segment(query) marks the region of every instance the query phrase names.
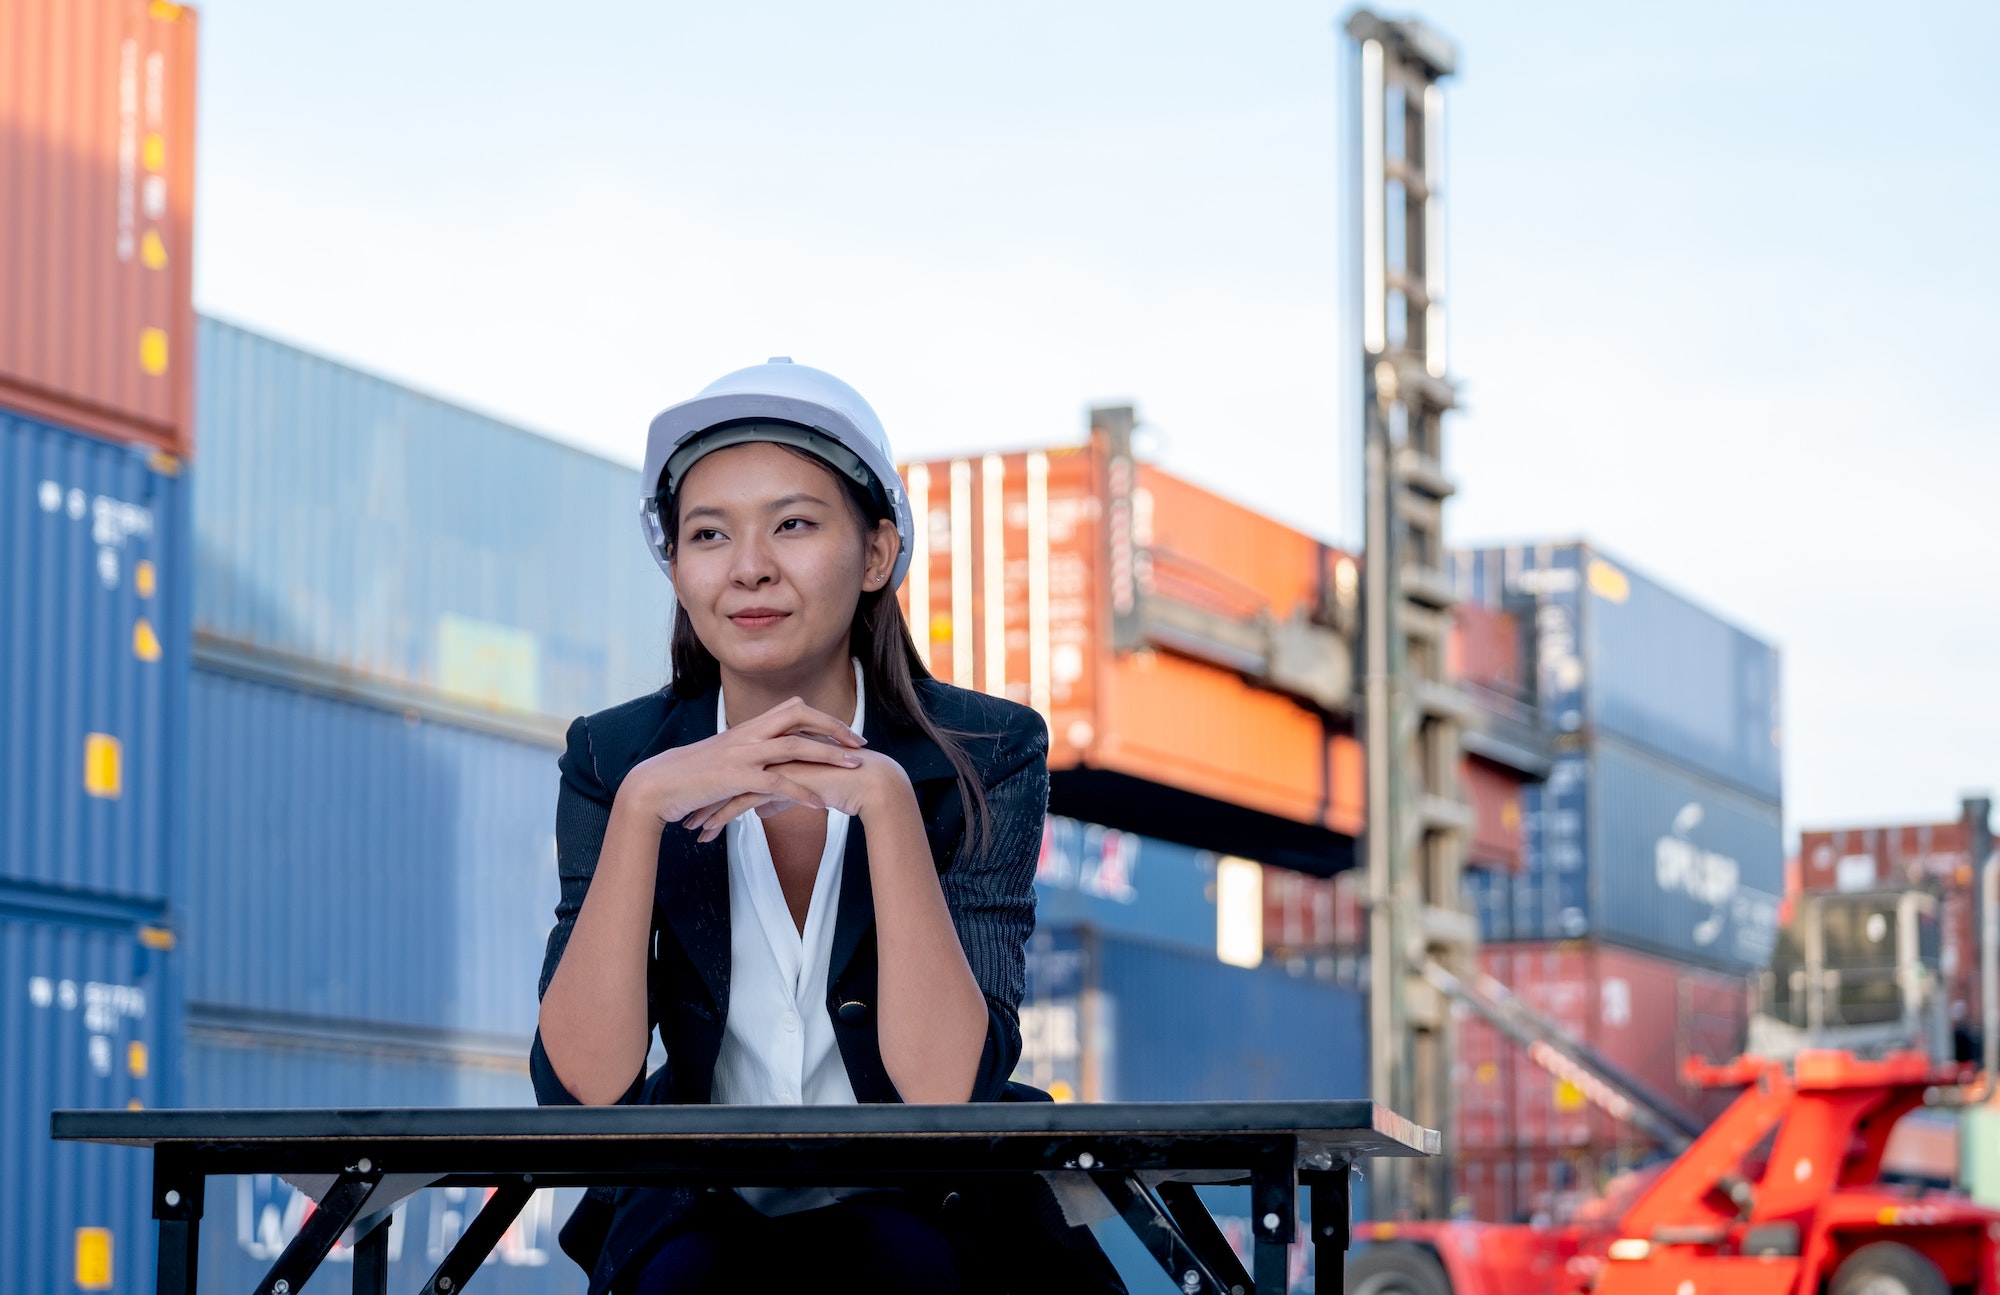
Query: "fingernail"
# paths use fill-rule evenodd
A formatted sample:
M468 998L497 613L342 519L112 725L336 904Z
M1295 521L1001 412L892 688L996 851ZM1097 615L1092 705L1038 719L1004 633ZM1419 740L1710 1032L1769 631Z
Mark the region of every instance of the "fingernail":
M858 758L850 756L845 758L843 762L847 767L858 767L861 763Z

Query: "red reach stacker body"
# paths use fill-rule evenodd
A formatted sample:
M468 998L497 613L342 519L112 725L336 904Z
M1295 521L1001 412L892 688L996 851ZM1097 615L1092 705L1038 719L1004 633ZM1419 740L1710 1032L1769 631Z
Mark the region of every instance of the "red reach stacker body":
M1349 1262L1347 1290L1353 1295L1776 1295L2000 1295L2000 1212L1950 1193L1906 1189L1880 1181L1882 1155L1895 1122L1925 1101L1926 1093L1964 1082L1961 1070L1940 1070L1917 1052L1864 1060L1845 1052L1806 1051L1786 1063L1750 1056L1722 1065L1689 1064L1691 1081L1743 1088L1738 1099L1677 1158L1621 1177L1571 1223L1555 1226L1436 1222L1366 1224L1355 1230L1365 1245Z

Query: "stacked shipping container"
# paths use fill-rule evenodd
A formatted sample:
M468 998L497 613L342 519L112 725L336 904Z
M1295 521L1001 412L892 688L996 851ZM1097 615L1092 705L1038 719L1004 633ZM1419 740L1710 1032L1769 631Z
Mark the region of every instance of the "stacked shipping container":
M1135 459L1129 449L1130 410L1103 410L1087 446L915 463L903 469L919 524L910 576L901 593L920 648L938 677L1032 705L1050 722L1053 807L1061 812L1325 874L1348 865L1363 811L1360 750L1346 721L1352 671L1344 634L1353 609L1355 567L1345 554Z
M557 896L553 841L556 754L568 719L661 686L671 595L630 531L636 472L224 323L202 319L197 410L212 478L197 497L187 925L188 1101L196 1105L515 1104L532 1102L525 1063L542 952ZM246 1179L210 1187L236 1224L207 1230L204 1266L252 1282L301 1222L308 1201L284 1182ZM556 1252L552 1233L569 1204L543 1193L509 1235L481 1282L523 1292L582 1289L582 1274ZM427 1273L477 1203L429 1191L411 1199L392 1239L392 1267Z
M1991 801L1984 796L1964 798L1957 822L1814 830L1801 833L1798 861L1799 884L1807 892L1921 889L1938 896L1938 968L1946 1014L1965 1057L1981 1055L1974 1044L1984 1029L1980 980L1979 869L1993 853L1994 841L1990 823Z
M1556 759L1546 782L1523 791L1523 866L1518 873L1482 868L1468 876L1468 898L1488 941L1601 938L1711 967L1739 972L1761 966L1772 948L1783 885L1776 650L1582 544L1474 551L1457 555L1460 596L1472 607L1502 610L1532 629L1521 682L1555 741Z
M1741 1049L1747 1021L1749 976L1771 956L1783 887L1777 656L1772 648L1582 543L1466 552L1458 556L1461 677L1482 714L1541 729L1554 751L1547 779L1523 789L1520 864L1509 868L1475 857L1464 886L1485 942L1481 966L1527 1003L1671 1100L1712 1114L1712 1096L1680 1086L1679 1065L1690 1056L1725 1057ZM1651 1150L1475 1017L1460 1013L1460 1187L1477 1217L1507 1219L1551 1211Z
M52 1144L46 1135L51 1108L153 1106L178 1100L176 923L179 900L190 589L188 483L194 14L176 5L135 0L0 0L0 350L0 789L0 1146L0 1290L138 1289L150 1275L155 1235L147 1207L150 1158L134 1149Z
M665 681L671 592L634 535L636 471L233 326L204 318L200 327L199 415L208 464L197 515L196 633L207 661L233 662L398 708L406 704L482 727L513 725L521 735L558 741L569 718L657 688Z

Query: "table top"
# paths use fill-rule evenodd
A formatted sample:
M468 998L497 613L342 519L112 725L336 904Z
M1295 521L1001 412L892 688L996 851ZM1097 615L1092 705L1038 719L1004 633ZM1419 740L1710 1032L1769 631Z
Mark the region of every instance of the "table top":
M707 1106L699 1105L512 1108L390 1108L187 1110L61 1110L51 1114L51 1137L154 1148L189 1155L221 1172L329 1165L368 1147L383 1164L443 1171L558 1171L622 1162L695 1169L845 1162L914 1170L951 1164L1004 1170L1072 1166L1115 1168L1237 1166L1280 1150L1292 1152L1300 1169L1327 1168L1359 1158L1435 1156L1441 1136L1369 1100L1161 1103L972 1103L947 1105Z

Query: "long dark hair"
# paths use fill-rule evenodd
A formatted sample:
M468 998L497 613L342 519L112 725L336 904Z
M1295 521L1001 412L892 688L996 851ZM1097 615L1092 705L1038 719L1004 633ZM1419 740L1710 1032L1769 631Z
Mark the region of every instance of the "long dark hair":
M917 681L935 678L920 658L893 587L861 592L850 630L850 653L861 662L869 704L891 723L916 728L937 745L954 768L966 819L964 840L983 850L991 838L990 813L984 787L961 739L979 735L941 728L925 711L916 687ZM694 696L720 685L720 662L700 640L684 607L677 600L671 642L672 686L678 697ZM889 517L886 501L801 448L771 442L824 470L842 485L868 531ZM679 490L669 493L661 509L670 554L678 542Z

